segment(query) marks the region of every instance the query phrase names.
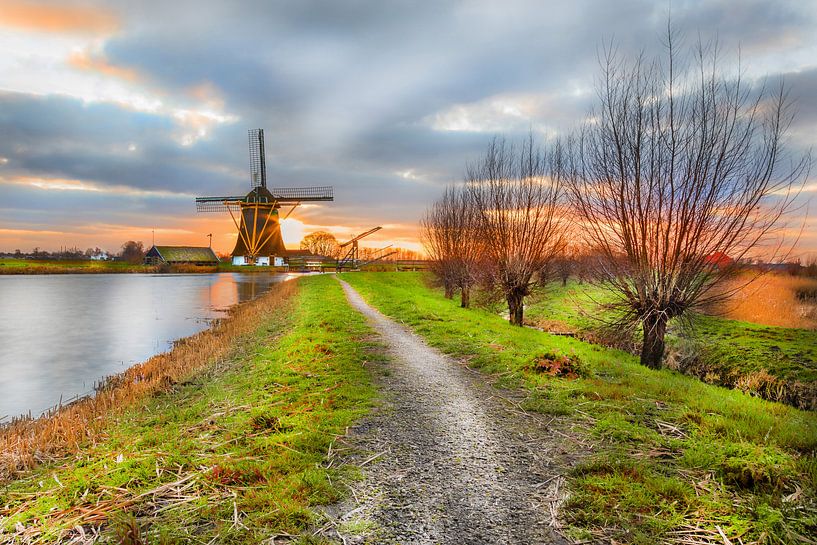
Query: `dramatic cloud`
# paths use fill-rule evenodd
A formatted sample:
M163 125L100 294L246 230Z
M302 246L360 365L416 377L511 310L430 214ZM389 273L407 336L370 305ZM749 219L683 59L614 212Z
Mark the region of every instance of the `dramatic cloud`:
M532 131L544 137L562 134L580 122L594 101L599 49L612 42L622 55L660 52L670 4L639 0L545 3L537 0L413 2L242 1L234 2L67 0L63 2L8 2L0 12L0 74L0 248L96 244L116 247L126 235L148 241L154 228L164 242L198 242L211 231L218 250L229 250L235 236L228 216L196 216L192 196L242 193L248 186L246 129L265 127L271 186L334 185L336 202L297 209L284 230L290 242L313 229L329 228L342 237L376 224L386 226L372 244L395 242L416 247L416 221L444 184L460 179L464 168L498 132L513 138ZM801 110L790 132L793 154L803 153L814 144L813 124L817 119L817 38L814 6L801 2L691 0L672 3L672 22L687 41L719 39L727 65L740 56L745 76L754 82L783 76ZM817 249L811 235L802 238Z
M38 31L59 32L106 33L118 28L118 21L116 17L102 6L97 7L78 5L55 6L40 2L4 0L0 14L0 25Z

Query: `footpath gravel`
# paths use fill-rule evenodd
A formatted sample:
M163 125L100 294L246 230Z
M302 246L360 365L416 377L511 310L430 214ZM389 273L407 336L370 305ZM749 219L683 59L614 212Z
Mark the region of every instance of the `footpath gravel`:
M376 378L383 400L374 413L350 431L347 441L357 452L349 462L363 464L363 480L352 483L350 499L327 509L323 534L346 544L557 544L568 543L558 532L558 511L565 498L563 474L575 458L575 446L557 430L553 419L527 413L519 409L519 393L487 385L485 377L427 345L419 336L369 306L351 286L341 281L351 306L364 314L386 348L390 359Z

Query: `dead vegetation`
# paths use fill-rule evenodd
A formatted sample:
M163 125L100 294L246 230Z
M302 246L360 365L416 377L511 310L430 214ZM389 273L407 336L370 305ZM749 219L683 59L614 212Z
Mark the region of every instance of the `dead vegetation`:
M77 451L84 444L93 444L98 440L108 416L124 407L132 405L146 396L169 389L186 377L212 363L227 358L234 348L236 338L250 333L259 324L259 318L291 296L297 290L295 283L285 282L274 286L268 294L256 300L236 306L228 317L217 322L212 328L177 342L171 351L157 355L118 374L107 378L97 390L96 396L84 398L55 410L41 418L19 417L0 428L0 483L43 462L56 459Z
M57 542L78 545L100 542L102 523L110 521L118 543L127 544L151 544L144 529L130 510L135 510L144 519L172 509L178 512L186 507L194 509L195 503L205 496L210 501L227 501L231 499L226 489L206 480L209 468L192 469L180 467L170 472L173 481L163 483L148 491L136 494L124 488L108 487L104 492L106 497L91 505L82 503L63 509L52 510L40 524L29 525L17 524L13 532L0 536L0 542L31 544L43 542L43 529L48 526L69 528L59 534ZM17 510L8 514L8 518L13 518L16 514L29 508L28 503L21 503ZM231 522L235 525L241 525L238 511ZM157 467L157 477L168 471Z
M817 329L817 279L813 278L792 276L787 274L769 274L759 278L753 283L744 286L736 292L731 301L724 305L720 312L728 318L770 326L811 329ZM736 278L735 283L742 282Z

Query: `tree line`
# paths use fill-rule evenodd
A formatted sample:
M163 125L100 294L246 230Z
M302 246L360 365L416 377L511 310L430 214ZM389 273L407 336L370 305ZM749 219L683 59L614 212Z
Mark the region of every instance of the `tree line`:
M18 259L57 260L86 260L103 256L107 259L117 259L126 261L137 264L141 263L145 254L144 244L140 241L127 241L122 246L118 252L107 251L103 250L99 247L90 247L83 251L79 248L75 247L71 248L63 248L58 251L50 251L44 250L39 247L35 247L29 252L25 252L17 249L12 252L0 253L0 256Z
M339 259L343 257L344 251L336 237L330 232L323 230L319 230L305 235L300 244L300 249L309 251L310 253L335 259ZM388 251L393 253L387 260L420 260L425 257L419 252L404 248L396 247L389 247ZM364 261L376 258L380 255L381 249L362 247L359 250L360 259Z
M604 316L623 331L642 332L641 364L654 368L660 367L665 348L664 340L669 320L688 318L692 313L727 299L743 286L723 283L732 269L711 256L725 256L739 263L760 250L770 262L793 246L784 229L810 165L809 155L796 156L786 148L786 135L795 114L786 87L745 82L740 72L730 76L723 72L717 44L699 44L686 55L680 55L670 30L664 57L623 59L610 47L600 55L600 75L596 83L597 101L582 124L566 136L539 144L532 134L519 143L496 136L479 159L467 166L462 181L445 189L441 197L429 207L421 222L423 244L448 297L459 291L463 308L469 306L472 288L477 285L500 292L506 301L511 324L524 325L524 301L535 285L558 275L564 282L579 261L588 280L606 291Z

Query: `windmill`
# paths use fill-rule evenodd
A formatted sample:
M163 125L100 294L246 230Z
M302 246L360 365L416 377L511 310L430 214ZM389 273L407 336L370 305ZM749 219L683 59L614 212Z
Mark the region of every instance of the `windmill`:
M238 238L231 254L235 265L255 264L260 265L269 265L271 258L286 256L286 251L280 229L279 209L283 206L292 206L284 219L302 202L317 201L333 201L333 190L332 186L288 188L267 188L264 138L263 129L250 129L249 134L249 143L251 190L244 196L202 197L196 198L197 212L219 212L228 211L238 231Z

